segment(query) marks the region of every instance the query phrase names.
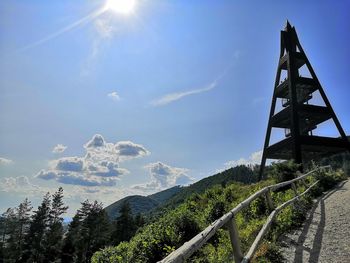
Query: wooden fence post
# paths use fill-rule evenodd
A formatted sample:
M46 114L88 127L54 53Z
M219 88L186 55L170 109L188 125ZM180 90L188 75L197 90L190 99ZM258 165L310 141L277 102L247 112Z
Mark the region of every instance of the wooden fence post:
M237 226L235 221L235 217L232 218L232 219L227 222L227 226L229 233L230 238L233 251L234 259L236 263L238 263L242 261L243 257L243 255L241 251L239 235Z
M271 211L273 211L275 207L274 206L273 201L271 195L271 193L270 188L266 193L265 197L266 196L267 203L270 210Z

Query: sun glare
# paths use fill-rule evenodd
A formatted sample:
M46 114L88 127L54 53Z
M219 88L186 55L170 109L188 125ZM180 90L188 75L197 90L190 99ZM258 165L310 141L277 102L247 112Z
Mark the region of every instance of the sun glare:
M124 14L130 14L134 9L136 4L136 0L107 0L106 5L106 9L109 10L119 13Z

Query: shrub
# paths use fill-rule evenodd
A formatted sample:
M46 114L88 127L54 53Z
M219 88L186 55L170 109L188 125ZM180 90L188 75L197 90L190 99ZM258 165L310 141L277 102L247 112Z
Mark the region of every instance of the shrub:
M284 161L286 162L277 163L273 163L271 167L271 169L269 173L269 176L273 178L277 183L287 181L295 178L296 176L296 172L299 170L300 166L292 161Z
M339 182L346 179L347 178L343 170L339 169L336 171L332 171L334 170L326 171L324 168L316 173L316 179L319 180L319 186L321 189L321 191L325 191L330 189L336 185Z

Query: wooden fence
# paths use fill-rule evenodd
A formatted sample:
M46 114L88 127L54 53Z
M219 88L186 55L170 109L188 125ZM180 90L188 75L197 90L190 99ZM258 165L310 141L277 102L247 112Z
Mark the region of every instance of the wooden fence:
M234 260L236 263L241 262L247 263L251 260L264 236L268 231L274 219L281 210L294 202L313 188L319 181L314 182L311 186L306 185L305 178L320 170L330 168L330 166L322 166L294 179L265 187L255 193L243 201L230 211L214 222L201 232L194 237L189 241L184 243L181 247L174 251L158 263L174 263L183 262L199 249L221 228L225 227L229 232L229 234L233 251ZM265 196L270 210L273 210L268 217L266 222L262 227L246 255L244 256L241 250L240 240L235 218L235 215L260 196ZM271 191L275 191L290 184L295 193L295 197L282 204L276 208L271 197ZM294 184L300 180L307 189L302 193L298 195L296 184Z

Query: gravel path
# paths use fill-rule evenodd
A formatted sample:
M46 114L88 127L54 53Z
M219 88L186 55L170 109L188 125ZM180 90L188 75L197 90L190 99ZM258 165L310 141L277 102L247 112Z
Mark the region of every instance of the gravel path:
M340 183L336 188L325 195L317 199L307 218L302 227L286 235L281 239L282 253L287 262L292 262L296 263L305 262L343 262L350 263L350 180Z

